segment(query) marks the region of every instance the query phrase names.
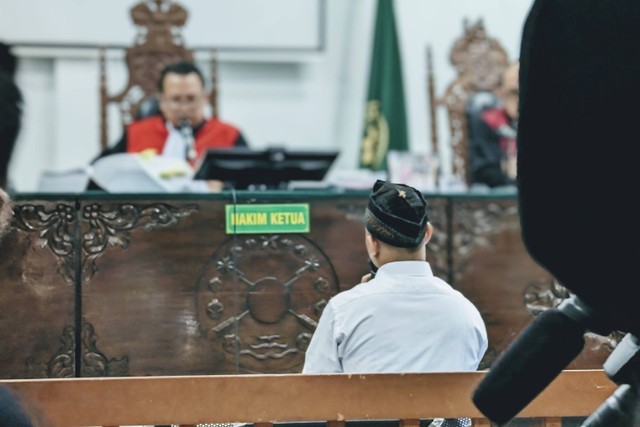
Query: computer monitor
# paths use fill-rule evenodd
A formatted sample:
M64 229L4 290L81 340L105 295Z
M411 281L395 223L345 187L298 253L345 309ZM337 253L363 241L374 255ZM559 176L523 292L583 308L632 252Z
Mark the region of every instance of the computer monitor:
M212 149L207 151L196 174L194 179L219 180L230 183L237 189L258 188L283 188L291 181L321 181L339 154L338 151L298 151L279 148L270 148L263 150L255 150L244 147L240 147L232 149Z

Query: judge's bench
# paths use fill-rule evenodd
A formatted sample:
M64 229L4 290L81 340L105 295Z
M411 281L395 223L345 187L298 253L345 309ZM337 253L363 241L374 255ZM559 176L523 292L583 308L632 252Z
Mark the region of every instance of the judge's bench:
M325 189L289 191L225 191L213 194L21 194L14 197L13 216L8 233L0 242L0 378L38 378L277 373L300 373L307 347L323 309L332 296L357 284L368 269L363 220L369 192ZM537 313L556 306L568 296L567 291L529 257L521 240L516 193L489 191L481 193L426 193L434 234L426 252L433 271L470 299L479 309L488 327L489 348L480 368L487 368ZM454 44L449 57L459 74L440 97L436 95L430 50L428 56L428 78L433 154L438 152L436 109L443 107L447 110L453 161L451 169L458 182L468 182L467 104L475 92L491 96L508 61L505 50L487 34L481 22L465 26L463 35ZM185 23L186 11L176 6L165 10L157 0L152 11L150 2L141 2L131 10L133 22L148 27L127 52L130 80L122 93L108 95L104 54L101 58L101 148L107 148L106 118L109 102L124 104L123 118L132 120L153 90L162 62L193 58L174 31ZM622 334L605 337L588 335L584 351L567 368L599 369ZM263 227L260 218L268 213L282 219L282 227ZM216 60L212 53L212 110L216 114Z
M356 285L368 270L362 221L369 192L348 190L229 191L213 194L26 194L14 196L13 217L8 234L0 242L0 330L4 341L0 354L0 378L25 378L270 373L300 372L307 346L325 304L335 294ZM557 304L567 296L566 290L528 256L521 239L516 194L496 192L426 194L435 231L426 255L435 274L446 279L478 307L488 327L490 346L481 367L487 368L536 314ZM585 350L568 368L600 368L619 337L588 335ZM259 227L259 215L239 215L245 212L277 212L282 227Z

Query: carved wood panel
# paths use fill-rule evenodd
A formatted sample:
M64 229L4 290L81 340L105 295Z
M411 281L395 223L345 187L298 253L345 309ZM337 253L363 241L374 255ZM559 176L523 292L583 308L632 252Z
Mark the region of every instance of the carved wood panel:
M549 273L533 261L527 252L521 238L516 200L506 200L467 201L459 200L453 202L453 240L452 263L455 287L468 297L479 309L487 326L489 338L489 349L483 361L482 367L488 367L491 362L512 343L517 336L533 319L546 295L545 289L550 291L553 279ZM568 369L599 369L611 350L605 342L590 336L583 352L569 365ZM564 297L559 293L553 305Z
M304 359L304 354L323 310L330 298L338 292L338 281L329 259L313 242L300 235L248 235L232 237L220 246L211 258L199 287L198 323L204 333L216 347L215 351L222 352L227 360L235 365L239 371L258 373L300 372Z
M190 372L191 347L197 339L194 305L195 286L198 272L194 266L206 259L207 251L200 244L198 237L205 236L210 225L194 222L200 215L200 204L187 201L160 201L126 200L104 202L88 200L80 205L84 238L83 252L82 317L93 326L99 338L98 345L102 352L112 357L128 359L128 375L152 375L177 374L182 371Z
M94 246L95 250L84 249L86 260L95 263L97 270L86 269L83 284L83 315L99 335L98 348L111 358L127 358L129 375L221 374L243 372L297 372L301 369L304 352L326 301L341 289L341 284L355 285L367 270L362 223L354 212L364 212L362 201L312 201L311 206L311 232L307 235L226 235L224 228L224 205L230 202L224 200L199 200L194 204L172 200L163 202L163 212L175 219L161 226L144 227L142 213L158 205L139 201L99 203L88 201L80 207L84 217L94 218L89 225L83 222L85 242L111 242ZM260 203L287 202L277 198ZM254 198L242 203L258 203Z
M4 339L0 356L0 376L4 378L37 378L50 376L48 364L68 336L63 332L66 327L74 324L75 293L74 278L74 255L77 248L77 218L72 200L42 201L24 204L14 204L14 214L8 233L0 242L0 330ZM76 366L71 359L61 369L67 372L73 372Z
M6 343L0 354L0 375L5 378L128 375L165 375L299 372L304 351L326 301L336 293L356 285L368 269L364 237L363 216L367 200L365 194L347 197L338 194L304 199L311 204L311 232L303 235L227 235L224 226L224 207L231 201L222 196L194 197L106 199L26 200L17 202L8 235L0 243L0 326ZM435 273L447 279L478 306L489 328L490 348L484 364L491 362L540 311L557 305L565 296L549 275L532 261L522 244L515 199L476 200L468 198L427 196L435 232L427 255ZM587 337L587 348L570 368L599 368L618 337ZM239 203L281 203L301 201L283 193L267 197L239 196Z
M447 199L427 196L427 210L429 218L433 228L433 233L431 239L426 247L427 249L427 260L430 264L434 275L439 277L450 283L450 260L449 247L450 243L449 232L449 218L448 211L449 203Z

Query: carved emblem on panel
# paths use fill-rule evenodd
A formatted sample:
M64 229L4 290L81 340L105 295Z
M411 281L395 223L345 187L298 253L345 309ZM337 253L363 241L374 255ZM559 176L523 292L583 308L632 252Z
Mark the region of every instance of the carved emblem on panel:
M37 233L38 237L37 246L49 248L57 258L59 266L58 273L69 283L73 283L74 277L75 238L74 234L77 226L75 206L61 203L51 210L47 210L44 205L23 204L14 206L13 226L21 231L31 233Z
M327 257L310 241L301 235L252 235L233 238L221 246L215 253L199 286L198 315L200 324L214 344L214 351L223 352L225 358L246 372L258 372L262 373L294 371L304 362L304 354L321 313L328 300L339 291L337 277Z
M134 23L137 27L136 44L141 45L148 44L156 49L165 47L168 45L182 45L183 41L180 32L180 27L184 26L187 20L187 11L180 5L175 2L163 0L146 0L136 5L131 11L131 16Z
M536 316L546 310L558 307L564 300L570 297L570 291L554 278L539 279L525 288L524 299L525 306L531 315ZM610 352L614 349L626 333L619 331L615 331L607 336L604 336L589 332L585 336L589 343L588 345L591 350L596 351L603 347Z
M458 276L463 272L467 265L466 259L473 250L479 247L491 248L492 244L491 237L505 230L519 230L519 223L517 207L512 201L507 203L455 203L454 208L452 237L453 241L453 256L456 257L454 276Z
M136 27L136 35L135 44L127 51L127 60L130 73L129 79L131 84L129 88L137 87L142 94L130 104L136 104L145 96L156 92L156 84L159 74L165 65L182 60L191 60L192 56L190 51L185 47L181 31L187 20L187 11L179 4L165 0L142 1L131 9L131 17ZM126 107L122 110L127 111Z
M465 18L463 22L464 32L463 36L456 40L450 52L450 62L456 69L462 81L466 83L466 86L476 91L490 91L497 87L500 83L501 74L508 64L508 54L497 39L489 37L484 27L484 23L481 18L475 22L470 22Z

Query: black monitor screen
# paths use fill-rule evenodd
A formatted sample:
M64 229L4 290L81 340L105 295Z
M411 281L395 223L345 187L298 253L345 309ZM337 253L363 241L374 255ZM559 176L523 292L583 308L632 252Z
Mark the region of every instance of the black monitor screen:
M273 148L264 150L255 150L243 147L232 149L208 150L196 174L194 179L219 180L233 184L235 188L242 189L253 187L279 188L291 181L319 181L323 179L338 155L338 151L291 151Z

